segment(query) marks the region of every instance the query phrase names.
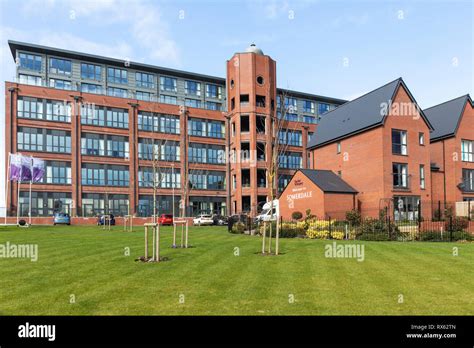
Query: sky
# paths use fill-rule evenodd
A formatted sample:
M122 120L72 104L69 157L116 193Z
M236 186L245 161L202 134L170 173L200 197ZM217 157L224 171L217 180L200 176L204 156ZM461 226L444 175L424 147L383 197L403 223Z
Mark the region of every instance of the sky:
M0 60L1 94L5 94L4 81L12 81L15 75L15 66L7 43L9 39L139 62L216 76L225 77L225 62L236 52L242 51L253 42L277 62L277 75L278 87L349 100L353 99L399 77L403 78L420 106L426 108L468 93L474 96L474 6L472 0L456 1L417 0L407 1L364 1L270 0L264 1L236 0L193 1L109 0L0 0ZM4 204L4 151L0 149L0 215ZM0 137L4 139L4 112L0 116ZM0 110L4 111L4 98L0 98Z

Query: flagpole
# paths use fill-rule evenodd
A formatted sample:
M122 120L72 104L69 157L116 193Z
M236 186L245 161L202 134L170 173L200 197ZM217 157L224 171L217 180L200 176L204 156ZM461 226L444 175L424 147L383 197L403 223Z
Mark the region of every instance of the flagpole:
M29 195L29 225L31 225L31 220L32 202L32 189L33 171L33 157L30 157L31 161L30 167L30 171L31 175L30 178Z
M8 192L10 191L8 191L10 171L10 157L11 153L9 151L8 155L7 164L7 170L5 180L6 178L5 191L5 226L7 223L7 218L8 208L7 204L8 198L7 200ZM11 200L11 197L10 198Z
M20 206L20 200L19 202L20 196L20 192L21 178L21 176L19 181L17 181L17 213L17 225L19 225Z

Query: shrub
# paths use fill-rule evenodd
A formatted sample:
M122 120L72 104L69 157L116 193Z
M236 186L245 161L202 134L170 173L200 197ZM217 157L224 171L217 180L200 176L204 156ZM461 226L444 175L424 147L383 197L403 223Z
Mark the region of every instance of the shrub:
M455 231L462 231L468 228L469 222L467 218L463 217L453 217L445 221L445 229L448 231L452 230Z
M305 219L307 220L311 219L315 219L316 217L316 215L314 215L311 213L311 209L307 209L306 211L306 215Z
M377 241L386 240L398 240L401 235L399 230L397 226L392 222L388 223L382 219L367 218L369 219L365 219L357 230L356 235L356 239L365 240L373 240Z
M303 214L301 212L297 211L296 211L292 213L292 219L296 220L300 220L303 216Z
M245 229L245 224L241 222L235 222L232 227L231 232L236 234L240 234L244 233Z
M361 222L361 213L356 210L351 210L346 212L346 220L353 226L359 226Z
M332 232L331 234L331 238L334 239L339 240L343 240L345 235L344 232Z
M311 239L328 239L329 237L329 231L327 230L322 230L308 229L310 230L306 231L306 236Z
M440 231L427 231L420 234L419 240L424 241L451 241L451 237L453 241L474 241L474 236L467 232L457 231L452 233L448 231L444 231L442 235Z
M298 236L299 235L304 235L305 231L301 226L299 222L297 223L288 222L286 223L282 223L280 226L279 237L282 238L294 238ZM276 237L276 222L272 222L271 227L272 225L272 238ZM264 224L261 224L259 230L261 236L264 232ZM270 223L266 223L267 236L270 229Z
M313 219L307 221L308 227L308 229L323 230L328 229L331 227L333 227L336 222L336 220L330 220L332 221L326 220L319 220Z

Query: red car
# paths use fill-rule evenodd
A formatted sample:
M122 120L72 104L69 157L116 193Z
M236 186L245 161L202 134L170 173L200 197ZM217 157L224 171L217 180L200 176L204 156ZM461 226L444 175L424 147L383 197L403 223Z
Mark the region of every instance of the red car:
M158 222L161 225L173 225L173 215L169 214L163 214L159 217Z

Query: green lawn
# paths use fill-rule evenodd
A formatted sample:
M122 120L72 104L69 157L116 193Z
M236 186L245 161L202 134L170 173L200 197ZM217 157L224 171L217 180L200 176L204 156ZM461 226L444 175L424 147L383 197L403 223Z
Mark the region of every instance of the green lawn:
M411 242L365 242L365 260L325 258L324 247L329 242L320 240L282 239L281 244L283 256L260 256L261 239L257 237L230 234L222 227L195 227L190 229L190 244L194 247L187 249L171 249L171 228L163 228L162 254L170 260L157 264L134 262L136 258L144 254L143 230L125 233L119 225L111 231L104 231L97 227L49 226L24 229L13 227L0 227L0 243L39 244L39 258L37 262L24 259L0 258L0 315L286 315L404 315L472 315L474 311L474 244ZM459 256L452 256L453 247L459 247ZM124 256L125 247L131 248L131 256ZM240 256L234 256L234 247L240 248ZM70 295L75 295L76 303L70 304ZM403 303L398 303L399 294L403 295ZM184 303L179 303L180 295L184 295ZM292 295L295 300L293 304L288 300Z

